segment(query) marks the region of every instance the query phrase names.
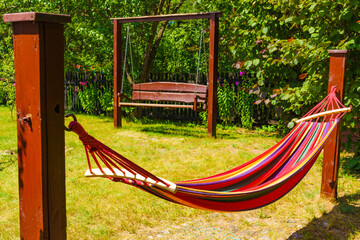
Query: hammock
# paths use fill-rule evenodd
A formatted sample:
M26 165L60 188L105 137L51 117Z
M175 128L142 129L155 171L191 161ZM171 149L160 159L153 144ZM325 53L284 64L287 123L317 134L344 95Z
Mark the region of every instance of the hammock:
M291 132L278 143L267 151L252 160L226 172L204 178L173 183L152 174L100 142L86 132L78 122L72 121L69 125L69 129L78 134L84 145L89 169L84 173L88 177L105 177L117 182L129 184L166 200L193 208L217 211L240 211L258 208L278 200L298 184L315 162L331 132L335 129L341 118L351 108L347 108L335 97L335 87L330 94L301 119ZM92 168L90 155L98 168Z

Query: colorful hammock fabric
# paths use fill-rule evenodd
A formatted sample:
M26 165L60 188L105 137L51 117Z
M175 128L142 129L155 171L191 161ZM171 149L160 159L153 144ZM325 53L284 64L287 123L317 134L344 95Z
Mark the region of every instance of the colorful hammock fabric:
M335 87L330 94L299 121L292 131L274 146L259 156L233 169L210 177L173 183L158 177L152 174L103 144L88 134L77 121L73 121L68 125L71 130L78 134L85 147L89 169L85 175L91 177L106 177L117 182L121 182L135 186L156 196L172 202L199 209L218 211L238 211L258 208L278 200L296 186L311 168L321 151L331 132L335 129L341 118L351 108L345 108L335 96ZM95 162L97 169L91 168L90 155Z

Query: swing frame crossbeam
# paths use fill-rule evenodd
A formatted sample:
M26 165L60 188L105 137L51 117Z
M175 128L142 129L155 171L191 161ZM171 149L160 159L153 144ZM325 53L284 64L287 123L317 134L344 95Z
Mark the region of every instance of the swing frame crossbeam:
M220 12L208 12L204 13L197 13L175 14L148 16L117 18L111 18L113 24L114 40L114 127L122 127L122 113L121 108L130 106L155 107L178 108L190 108L196 110L204 110L197 107L197 103L207 99L207 106L208 120L207 129L209 137L216 137L217 104L217 89L218 67L218 56L219 34L219 18L223 14ZM125 96L121 93L123 78L123 74L122 37L122 23L146 22L180 20L190 20L192 19L210 19L209 57L208 70L208 81L207 96L196 97L196 92L193 92L194 96L194 102L192 105L170 104L144 103L135 103L137 102L125 103L121 102L121 98Z
M112 22L124 23L145 22L163 21L178 20L202 19L207 19L212 18L214 14L218 16L219 17L221 17L222 13L223 12L217 11L215 12L210 12L192 13L172 14L159 15L147 16L127 17L123 18L111 18Z
M63 15L29 12L7 14L3 16L4 21L12 23L13 29L14 60L15 64L16 99L18 150L20 236L20 239L66 239L66 209L65 186L65 137L64 130L60 126L64 126L64 97L63 93L64 81L64 24L72 21L69 15ZM321 194L330 199L335 199L337 195L337 186L340 145L341 123L337 127L330 136L324 148L324 155L322 175ZM345 77L346 50L329 50L330 58L329 81L329 92L333 85L337 88L336 95L343 102ZM212 14L213 23L218 18Z

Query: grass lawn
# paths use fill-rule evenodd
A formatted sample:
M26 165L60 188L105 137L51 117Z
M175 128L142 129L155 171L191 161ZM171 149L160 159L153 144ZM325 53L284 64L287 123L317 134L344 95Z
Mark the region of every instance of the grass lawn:
M341 168L339 183L339 199L335 204L320 198L321 166L321 157L300 184L286 196L271 205L256 210L234 213L216 213L193 209L167 202L130 186L112 182L106 179L88 179L82 176L87 168L83 145L74 133L66 132L66 171L67 231L68 239L285 239L360 239L360 185L359 176L346 173ZM218 130L218 139L207 138L206 129L195 125L123 122L124 128L114 130L112 119L81 115L77 115L79 121L89 133L107 145L156 175L172 181L200 178L224 171L248 161L276 143L281 137L258 131L247 131L242 129ZM19 239L18 179L17 164L16 121L11 119L9 109L0 106L0 239ZM343 156L350 155L343 152Z

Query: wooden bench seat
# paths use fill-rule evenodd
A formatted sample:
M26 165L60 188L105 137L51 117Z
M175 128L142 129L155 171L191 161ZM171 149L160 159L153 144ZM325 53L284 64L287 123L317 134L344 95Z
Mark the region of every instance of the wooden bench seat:
M144 107L154 107L177 108L190 108L196 111L201 111L206 109L207 97L207 86L203 85L187 83L165 82L151 82L147 83L143 83L135 84L132 87L132 99L123 94L119 94L119 107L133 107L137 106ZM159 102L169 102L186 103L184 104L177 104L157 103ZM124 102L122 101L125 98L131 102ZM141 101L150 101L153 103L145 103Z

